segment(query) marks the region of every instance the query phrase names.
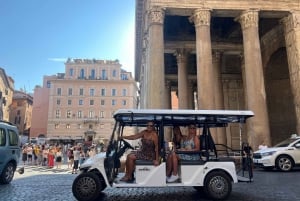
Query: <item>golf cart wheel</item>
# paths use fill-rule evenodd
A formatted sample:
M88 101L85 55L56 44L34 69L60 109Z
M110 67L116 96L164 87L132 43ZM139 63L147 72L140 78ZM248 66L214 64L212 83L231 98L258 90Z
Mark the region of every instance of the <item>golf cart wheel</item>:
M72 187L72 191L75 198L80 201L91 201L95 200L101 195L101 191L105 188L105 184L103 180L96 174L92 172L88 172L80 174L76 177L73 183Z
M14 164L12 163L8 163L3 170L1 175L0 176L0 183L3 184L9 184L12 180L14 176L14 173L16 168Z
M283 155L279 156L276 160L276 168L281 171L286 172L291 171L293 168L294 164L293 160L288 156L286 155Z
M227 174L225 172L221 171L215 171L208 174L205 179L204 186L204 191L206 195L210 198L214 200L224 200L228 198L232 190L232 185L231 180Z

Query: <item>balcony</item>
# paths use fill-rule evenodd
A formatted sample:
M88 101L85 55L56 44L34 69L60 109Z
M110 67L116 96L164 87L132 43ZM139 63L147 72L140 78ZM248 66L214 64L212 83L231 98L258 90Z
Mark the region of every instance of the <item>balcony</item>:
M90 123L95 124L99 124L100 121L98 117L94 117L96 118L84 118L83 123L86 124L92 124Z

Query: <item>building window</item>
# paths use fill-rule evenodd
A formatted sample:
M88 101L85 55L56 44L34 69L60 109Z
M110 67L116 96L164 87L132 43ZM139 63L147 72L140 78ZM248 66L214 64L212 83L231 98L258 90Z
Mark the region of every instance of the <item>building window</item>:
M60 110L56 110L56 118L60 118L61 114L60 116Z
M78 111L77 116L78 118L82 118L82 111Z
M92 69L91 72L90 79L95 79L95 69Z
M71 111L69 109L67 112L67 118L71 118Z
M113 70L112 75L114 77L118 76L117 75L117 71L115 70Z
M112 105L115 106L116 104L116 100L114 98L112 101Z
M68 105L71 105L72 104L72 100L68 100Z
M74 70L75 69L71 68L69 70L69 76L72 77L74 72Z
M51 82L49 81L47 81L47 88L51 88Z
M102 99L100 102L100 103L102 106L105 105L105 100Z
M72 95L72 88L69 88L68 91L68 95Z
M59 124L55 124L54 126L56 130L57 129L59 128Z
M121 74L121 80L128 80L128 78L127 74Z
M95 89L90 89L90 96L94 96L95 94Z
M93 118L94 116L94 111L89 111L89 118Z
M106 96L106 90L105 89L101 89L101 96Z
M104 111L100 111L100 118L104 118Z
M90 100L90 105L94 105L94 100Z
M80 72L80 79L84 79L85 75L84 74L84 69L81 69Z
M101 79L103 80L107 80L107 77L106 70L103 69L102 72Z
M83 105L83 100L81 98L79 101L79 105Z
M69 129L70 129L70 124L66 124L66 128Z
M60 95L58 96L62 95L61 92L61 88L57 88L57 95Z
M112 89L112 96L116 96L116 89Z
M81 129L82 127L82 125L80 124L78 124L78 129Z
M122 100L122 105L125 106L126 104L126 100Z
M59 99L57 99L57 105L60 105L61 104L61 100Z
M122 91L122 96L127 96L127 91L128 90L124 89Z
M81 88L79 90L79 95L82 96L84 95L84 90L85 89Z

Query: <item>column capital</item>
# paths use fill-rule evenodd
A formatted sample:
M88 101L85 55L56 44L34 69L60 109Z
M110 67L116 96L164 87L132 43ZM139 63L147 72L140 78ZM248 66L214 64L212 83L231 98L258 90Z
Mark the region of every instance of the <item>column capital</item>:
M199 26L210 26L211 14L211 10L209 9L196 9L193 14L189 19L189 21L194 23L196 27Z
M189 50L182 48L178 49L177 48L174 54L175 57L176 55L177 63L182 63L187 61L187 56L189 52Z
M300 29L300 12L292 12L291 14L281 20L280 23L283 24L284 28L285 34L290 32L291 31L295 29Z
M254 27L258 28L258 22L259 18L258 14L258 10L246 10L248 11L243 11L241 15L234 20L237 21L241 24L242 29L244 30L250 27Z
M159 7L155 7L151 8L148 12L148 17L149 23L150 25L155 24L157 24L162 25L164 22L165 11L164 10L166 9Z

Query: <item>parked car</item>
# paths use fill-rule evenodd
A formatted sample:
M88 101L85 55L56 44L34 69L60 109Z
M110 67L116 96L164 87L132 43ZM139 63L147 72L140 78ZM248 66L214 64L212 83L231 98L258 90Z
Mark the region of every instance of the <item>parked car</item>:
M0 184L7 184L11 182L15 173L20 156L20 150L21 152L20 144L19 135L17 127L8 122L2 121L0 121Z
M250 111L201 110L138 110L120 109L114 114L115 124L106 153L102 152L88 159L80 167L80 174L73 180L72 191L75 198L81 201L88 201L97 200L103 190L107 187L125 188L148 187L168 187L191 186L214 200L223 200L229 197L232 189L232 183L236 183L239 181L245 181L250 182L252 178L238 177L234 160L231 158L219 158L210 130L219 127L225 127L231 123L245 123L245 120L255 115ZM192 124L196 125L201 133L202 145L199 151L183 152L186 154L199 154L201 159L193 161L185 160L181 160L179 166L180 171L178 180L173 183L166 181L166 161L168 149L167 137L172 133L168 132L175 126L186 127ZM133 181L127 183L120 180L124 175L124 170L121 159L126 155L128 149L133 149L140 146L135 146L124 140L121 136L131 134L140 129L144 129L149 121L154 122L159 140L159 151L160 163L156 168L152 161L139 160L135 161L136 167L133 177ZM210 154L214 151L214 155Z
M253 157L253 161L255 166L270 170L274 168L284 172L291 171L295 166L300 165L300 136L294 133L291 137L281 142L273 147L267 148L254 152Z

